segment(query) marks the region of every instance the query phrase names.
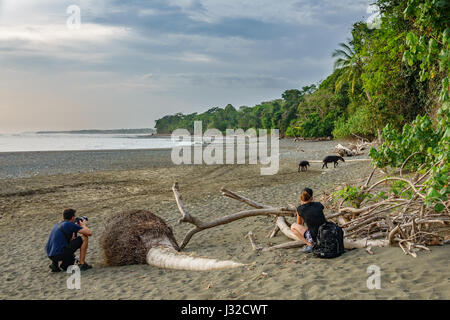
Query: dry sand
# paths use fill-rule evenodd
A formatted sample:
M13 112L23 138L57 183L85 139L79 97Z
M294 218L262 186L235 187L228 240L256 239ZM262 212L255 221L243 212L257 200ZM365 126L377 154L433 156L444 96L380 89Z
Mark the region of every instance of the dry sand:
M374 248L374 256L369 255L363 250L353 250L336 259L322 260L309 255L299 254L298 249L293 249L256 254L245 236L250 230L254 233L259 243L265 245L282 243L288 240L282 234L270 240L265 237L273 228L273 218L265 217L248 218L196 234L186 248L185 252L220 259L230 259L251 265L242 268L207 272L192 272L157 269L144 265L107 267L102 264L102 254L97 242L104 223L113 212L131 209L148 209L165 219L172 227L179 243L191 225L177 224L179 215L171 190L172 183L178 180L187 208L195 215L206 220L225 215L249 207L236 201L220 196L220 188L224 186L260 202L276 206L297 203L298 193L306 186L313 188L318 196L345 182L362 181L370 171L368 162L340 163L339 168L322 170L320 164L313 164L308 173L297 173L298 159L320 159L331 151L336 142L301 142L302 147L306 152L296 152L297 144L290 141L282 141L282 158L279 174L272 176L260 176L258 166L233 165L223 166L171 166L167 151L165 165L152 166L152 152L142 153L139 163L149 162L148 167L128 167L123 159L120 165L110 166L117 157L123 158L123 152L112 152L109 165L99 166L98 171L85 170L79 165L81 173L52 174L52 170L47 170L46 175L36 174L46 157L59 157L43 153L38 157L32 156L34 163L29 170L29 177L0 179L0 299L300 299L450 299L450 270L449 266L450 246L433 247L431 252L421 252L416 259L403 255L399 248ZM50 273L44 249L49 230L60 219L61 211L67 207L77 208L79 215L87 215L94 235L90 240L87 261L95 267L82 273L81 290L68 290L66 284L68 273ZM367 289L367 269L371 264L381 268L381 290ZM82 158L95 157L95 152L83 153ZM163 158L158 150L158 161ZM22 161L28 161L25 153Z

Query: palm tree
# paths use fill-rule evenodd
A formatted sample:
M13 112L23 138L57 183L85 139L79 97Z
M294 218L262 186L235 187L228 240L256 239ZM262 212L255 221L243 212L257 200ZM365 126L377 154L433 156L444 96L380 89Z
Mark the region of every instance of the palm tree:
M340 43L339 45L342 49L337 49L333 52L332 57L337 58L334 64L334 69L340 69L344 71L336 83L336 90L340 90L345 82L351 82L351 91L354 95L355 87L357 82L361 77L363 70L363 59L355 51L350 41L349 45L345 43ZM365 90L366 95L370 103L372 100L369 91Z

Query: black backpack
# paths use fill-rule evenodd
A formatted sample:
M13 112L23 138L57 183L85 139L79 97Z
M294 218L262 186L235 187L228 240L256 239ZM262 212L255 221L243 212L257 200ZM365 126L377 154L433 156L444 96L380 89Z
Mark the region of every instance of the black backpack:
M317 236L316 243L313 248L313 252L317 257L322 258L332 258L337 257L344 253L343 232L342 228L335 224L331 222L326 222L319 227Z

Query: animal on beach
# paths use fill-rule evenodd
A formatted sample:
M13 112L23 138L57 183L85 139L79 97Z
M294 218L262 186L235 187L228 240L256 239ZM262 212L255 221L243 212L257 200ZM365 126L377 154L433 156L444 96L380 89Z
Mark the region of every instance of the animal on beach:
M310 167L310 163L307 161L302 161L299 163L298 172L305 171L307 171L308 167L309 165Z
M338 161L341 160L342 162L346 162L345 161L341 156L328 156L323 159L323 163L322 170L324 167L328 168L327 164L332 162L334 163L334 167L335 169L338 165Z

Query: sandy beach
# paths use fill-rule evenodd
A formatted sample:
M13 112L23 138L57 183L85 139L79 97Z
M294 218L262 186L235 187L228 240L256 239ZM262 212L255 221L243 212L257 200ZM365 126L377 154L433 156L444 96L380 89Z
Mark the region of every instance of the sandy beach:
M202 219L207 220L249 208L243 204L220 195L220 188L224 186L256 201L275 206L298 204L298 194L305 187L313 188L316 198L344 183L361 182L370 172L370 162L351 162L339 164L338 168L321 169L321 164L314 163L307 172L297 173L298 159L319 160L331 152L337 141L303 142L280 140L281 160L279 174L261 177L259 165L174 166L170 160L170 150L8 153L0 153L0 295L0 299L294 299L450 299L450 270L449 266L450 246L433 246L430 252L421 251L416 258L404 255L399 248L373 248L374 256L361 249L352 250L335 259L325 260L302 254L296 249L256 253L245 236L251 230L260 244L265 246L289 241L281 232L276 238L267 239L274 225L273 217L255 217L241 220L196 234L184 251L189 254L220 259L229 259L249 265L241 268L204 272L165 270L143 265L105 267L98 241L104 224L113 213L131 209L147 209L165 219L174 231L175 236L180 243L191 224L178 224L179 214L171 189L173 183L178 180L187 210ZM48 268L50 261L45 255L44 247L51 227L60 220L62 210L68 207L77 208L77 214L89 216L89 226L94 233L89 243L87 261L95 267L82 273L81 290L68 290L66 284L68 274L62 272L54 274ZM381 272L381 290L367 289L367 267L377 265ZM296 151L299 146L306 152Z

